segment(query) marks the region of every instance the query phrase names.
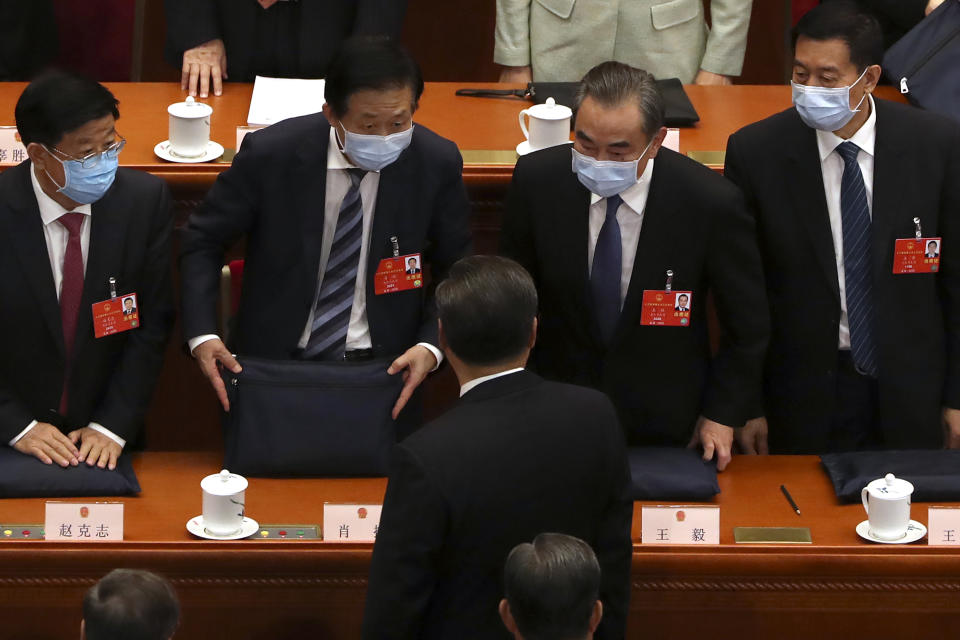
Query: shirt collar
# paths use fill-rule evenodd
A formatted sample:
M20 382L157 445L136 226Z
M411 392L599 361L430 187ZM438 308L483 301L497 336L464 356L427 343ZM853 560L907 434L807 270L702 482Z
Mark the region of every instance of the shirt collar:
M342 152L339 146L335 126L331 124L330 126L328 152L327 157L327 169L347 169L356 168Z
M870 156L874 156L876 133L876 110L872 95L868 95L871 113L867 120L854 134L849 140ZM845 141L830 131L816 130L818 147L821 163L840 144Z
M469 391L483 383L496 378L501 377L523 371L523 368L516 368L489 375L476 378L462 385L460 391L460 397L462 397Z
M43 190L36 175L34 166L31 161L29 169L32 184L43 224L48 225L54 222L66 213L75 212L90 216L92 212L92 208L90 204L80 205L74 209L66 209L47 194Z
M642 214L645 206L647 196L649 192L651 178L653 173L654 159L652 158L648 160L643 172L636 183L619 194L623 201L632 211L638 215ZM604 198L596 194L591 193L591 206Z

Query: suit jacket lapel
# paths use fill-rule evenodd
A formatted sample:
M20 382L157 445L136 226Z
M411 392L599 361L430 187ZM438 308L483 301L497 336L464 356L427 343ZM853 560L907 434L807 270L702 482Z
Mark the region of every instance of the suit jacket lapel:
M648 195L643 214L643 219L629 285L613 342L615 344L624 338L638 321L642 306L643 284L643 269L649 257L663 254L659 249L662 243L673 237L669 226L677 202L669 196L670 184L669 167L670 159L664 154L659 154L655 163ZM666 281L666 271L667 265L664 270L664 285Z
M92 323L92 305L109 297L109 277L119 277L122 270L125 247L126 226L130 216L136 211L139 203L118 201L116 186L105 198L92 204L90 239L86 259L83 293L78 316L74 351L76 354L85 341L94 339ZM128 284L118 280L118 295L132 292L126 288Z
M401 232L402 222L406 204L410 199L410 186L416 184L412 159L412 152L408 147L395 162L382 169L380 173L367 254L367 273L366 284L368 301L374 298L374 275L379 265L380 260L392 255L391 237L397 236L401 256L416 250Z
M23 275L29 284L29 288L37 298L40 313L61 353L65 353L59 304L43 230L43 224L29 174L32 169L32 163L25 163L17 167L7 170L16 174L15 185L9 199L9 207L0 208L4 213L7 225L10 230L10 240L23 268Z
M302 234L303 270L301 276L303 280L303 310L308 314L316 292L318 270L322 246L325 212L327 159L330 125L321 116L315 136L303 141L297 150L299 165L291 184L296 186L298 193L295 201L302 220L300 227L293 232ZM302 319L306 323L306 314Z
M796 120L795 130L784 142L789 148L789 183L795 212L806 232L811 243L816 262L835 295L839 298L839 285L836 258L826 199L822 172L815 132L800 121L798 116Z
M872 256L875 282L878 275L889 273L889 262L894 252L894 246L897 224L897 216L901 215L905 223L912 222L912 215L904 213L903 200L905 191L902 187L903 176L908 175L906 168L907 160L903 136L893 123L883 118L886 106L882 100L875 99L874 104L877 110L876 135L874 154L874 180L871 233L872 239Z

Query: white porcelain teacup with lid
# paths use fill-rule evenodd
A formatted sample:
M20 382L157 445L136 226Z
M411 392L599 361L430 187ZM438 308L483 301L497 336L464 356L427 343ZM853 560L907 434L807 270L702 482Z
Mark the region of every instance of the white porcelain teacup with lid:
M910 482L897 478L892 474L888 474L883 478L875 479L862 489L861 495L863 504L869 519L869 534L880 540L891 541L901 539L906 535L910 519L911 498L914 488Z
M567 143L570 137L570 123L572 116L572 110L566 106L557 104L553 98L548 98L545 103L536 105L522 110L519 114L519 121L520 127L529 144L529 150L533 151ZM529 119L529 127L526 123Z

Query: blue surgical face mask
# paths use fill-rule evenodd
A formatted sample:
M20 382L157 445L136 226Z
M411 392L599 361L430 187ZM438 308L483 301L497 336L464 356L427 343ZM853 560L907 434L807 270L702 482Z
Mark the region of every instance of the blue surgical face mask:
M61 163L64 173L64 185L60 186L46 170L47 175L58 187L58 191L79 204L91 204L102 198L114 181L118 167L118 154L103 152L95 166L85 168L80 160L62 160L51 153L49 154Z
M837 131L846 125L859 110L861 104L866 97L866 92L855 109L850 109L850 91L865 75L866 69L851 86L831 88L801 85L791 81L793 102L798 113L804 123L811 128L826 131Z
M605 198L622 192L637 183L639 162L649 149L653 142L653 137L638 158L632 161L600 161L580 153L572 148L573 161L572 168L580 181L590 192Z
M369 171L379 171L397 160L403 151L411 144L413 132L413 124L407 130L386 136L358 134L344 128L343 152L359 168Z

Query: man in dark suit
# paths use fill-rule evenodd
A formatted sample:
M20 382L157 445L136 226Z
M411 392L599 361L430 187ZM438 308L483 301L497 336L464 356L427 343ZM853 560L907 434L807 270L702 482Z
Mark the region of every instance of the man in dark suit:
M240 369L231 353L274 359L355 360L397 356L389 373L403 373L405 384L393 412L395 419L419 383L441 363L431 288L413 288L375 296L374 279L382 259L411 254L423 255L435 281L442 279L450 265L469 252L468 204L462 178L462 161L456 145L411 120L424 86L418 66L406 51L386 40L360 39L349 42L330 66L323 113L290 119L247 136L230 169L222 173L184 229L181 260L184 334L190 349L227 410L229 405L217 362L237 373ZM217 336L216 304L225 249L246 235L246 258L241 299L230 351Z
M769 423L771 450L783 453L816 453L832 450L937 447L944 445L941 420L947 426L947 446L960 447L960 348L960 257L949 250L959 240L957 212L960 208L960 132L954 123L910 107L874 98L871 94L881 74L882 38L877 22L852 4L836 1L819 6L804 16L795 29L793 88L795 107L743 128L729 138L725 174L742 189L758 227L772 320L772 337L766 364L763 410ZM894 274L893 264L896 239L915 238L915 215L926 238L945 238L938 272Z
M708 460L716 452L721 471L729 461L736 429L744 426L756 394L768 328L761 269L753 227L737 190L707 168L660 146L665 136L663 102L650 73L611 61L591 69L580 84L573 150L563 145L530 154L519 160L508 195L500 251L518 260L534 276L540 297L541 329L531 362L543 377L599 388L611 396L631 445L701 446ZM722 331L719 353L711 359L706 303L692 305L689 317L674 316L674 291L690 291L692 300L706 301L713 294ZM763 433L737 431L746 452L763 452ZM665 321L651 318L666 309Z
M441 343L462 387L459 405L396 446L370 571L363 627L363 638L510 638L498 615L503 565L512 548L546 530L576 536L593 546L602 568L603 638L624 638L629 594L632 504L626 496L629 475L622 435L611 402L597 391L542 380L523 368L536 337L537 292L529 275L515 262L500 257L478 256L459 261L436 291Z
M406 273L412 275L419 274L421 270L418 265L417 259L412 257L408 259Z
M939 257L939 249L938 242L934 240L928 242L926 251L925 256L927 258L935 258Z
M685 294L680 294L677 299L677 304L675 307L675 311L681 311L685 312L689 311L689 297Z
M82 462L112 469L127 442L137 438L161 366L173 316L170 276L170 238L172 222L169 193L163 181L142 172L117 168L117 157L125 143L114 127L119 114L116 99L105 87L79 76L59 72L38 78L23 91L15 110L17 127L30 159L0 174L0 314L0 441L49 464L74 465ZM120 295L137 293L142 305L138 327L97 338L91 305L112 299L111 287Z
M252 82L256 76L315 78L325 77L334 56L346 38L359 35L384 35L399 39L406 11L407 0L164 0L167 22L166 60L182 71L181 86L191 94L206 97L212 87L214 95L221 95L223 78L236 82Z

